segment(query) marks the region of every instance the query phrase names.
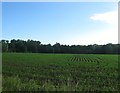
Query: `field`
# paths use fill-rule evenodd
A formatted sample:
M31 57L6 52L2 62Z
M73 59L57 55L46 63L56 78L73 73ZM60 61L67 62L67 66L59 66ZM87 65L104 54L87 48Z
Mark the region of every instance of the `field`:
M48 54L20 53L3 53L3 57L2 66L3 79L2 86L3 86L2 90L5 91L118 91L118 55L110 55L90 54Z

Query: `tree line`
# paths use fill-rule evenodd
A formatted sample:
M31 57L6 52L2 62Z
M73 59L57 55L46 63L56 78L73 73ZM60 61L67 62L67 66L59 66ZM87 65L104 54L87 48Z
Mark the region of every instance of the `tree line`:
M91 45L63 45L59 43L53 44L55 45L47 44L41 44L41 42L40 41L32 40L26 40L28 41L17 39L19 40L11 39L13 40L8 41L10 40L0 40L0 44L3 44L1 45L0 46L2 46L0 50L2 50L2 52L13 52L28 53L62 53L77 54L120 54L120 49L119 51L120 45L120 44L114 44L110 43L103 45L99 45L95 44Z

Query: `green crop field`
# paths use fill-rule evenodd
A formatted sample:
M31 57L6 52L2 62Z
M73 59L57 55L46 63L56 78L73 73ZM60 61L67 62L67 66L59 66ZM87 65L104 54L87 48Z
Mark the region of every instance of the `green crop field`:
M118 55L110 55L90 54L47 54L27 53L3 53L2 70L3 77L2 84L2 90L5 91L118 91Z

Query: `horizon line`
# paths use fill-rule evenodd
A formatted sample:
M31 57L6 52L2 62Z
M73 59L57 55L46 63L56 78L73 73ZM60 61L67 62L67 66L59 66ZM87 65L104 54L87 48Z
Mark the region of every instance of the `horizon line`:
M105 45L110 44L115 45L116 44L120 44L119 42L117 43L110 43L112 42L101 44L96 44L98 43L90 44L63 44L59 42L57 42L53 44L49 43L43 43L39 40L31 39L25 39L27 40L24 39L0 39L0 41L4 40L8 40L10 42L12 40L17 40L28 41L28 40L39 41L41 44L46 45L51 44L49 45L54 45L54 44L58 43L61 45L70 45L68 46L77 45L75 46L79 45L83 46L94 45Z

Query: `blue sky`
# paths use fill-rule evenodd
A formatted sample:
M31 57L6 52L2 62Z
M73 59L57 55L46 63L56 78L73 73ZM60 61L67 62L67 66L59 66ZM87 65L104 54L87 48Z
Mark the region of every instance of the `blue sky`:
M32 3L34 2L18 3L14 3L10 2L12 3L3 3L2 6L2 38L5 39L11 40L12 39L17 39L28 40L26 39L38 40L42 42L44 44L54 44L58 42L62 44L67 44L71 45L76 44L82 45L95 44L117 43L118 38L117 37L117 20L118 20L116 16L117 12L117 3L113 2L109 3L101 2L103 3L97 2L88 2L72 3L58 2L60 3L48 2L44 3L40 2Z

